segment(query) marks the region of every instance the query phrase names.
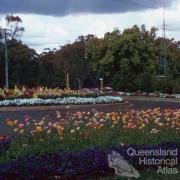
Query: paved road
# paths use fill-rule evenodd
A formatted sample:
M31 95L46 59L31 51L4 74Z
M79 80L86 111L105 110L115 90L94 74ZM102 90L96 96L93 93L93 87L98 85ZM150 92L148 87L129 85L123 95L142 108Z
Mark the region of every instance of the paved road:
M151 108L155 108L159 107L164 109L165 108L179 109L180 107L180 102L167 102L153 101L135 100L131 100L130 99L128 107L126 104L124 107L118 105L110 106L100 106L96 107L96 110L106 112L118 111L122 111L123 109L127 109L132 108L139 109L143 108L144 109ZM0 110L0 135L6 135L10 134L10 132L7 128L5 124L5 120L8 118L22 120L25 115L29 115L34 119L38 119L38 120L47 115L48 115L53 119L55 119L55 112L57 109L53 110L41 110L35 111L37 110L25 111L17 111L11 112L13 111L5 112L1 112ZM80 108L82 109L76 108L71 109L67 108L61 109L60 111L64 114L69 111L75 112L80 111L88 111L92 109L92 107L84 106L86 107Z

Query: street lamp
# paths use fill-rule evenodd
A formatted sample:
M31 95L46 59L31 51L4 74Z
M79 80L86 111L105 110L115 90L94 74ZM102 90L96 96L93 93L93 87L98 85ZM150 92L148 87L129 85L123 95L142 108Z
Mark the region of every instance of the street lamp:
M103 91L103 78L99 78L100 82L100 90Z
M69 90L70 89L69 80L69 73L67 73L66 76L66 89Z

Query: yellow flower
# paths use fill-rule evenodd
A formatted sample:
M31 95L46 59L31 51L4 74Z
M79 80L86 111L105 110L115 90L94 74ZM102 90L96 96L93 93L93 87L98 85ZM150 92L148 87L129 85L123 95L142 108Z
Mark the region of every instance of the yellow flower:
M49 130L48 129L47 134L49 134L53 131Z
M14 120L13 124L14 122L14 125L18 124L18 120Z
M20 134L23 134L24 132L24 130L22 128L20 131Z
M58 130L58 134L61 135L62 135L62 131L60 130Z
M12 126L13 126L13 122L11 121L9 121L8 120L7 125Z
M141 129L145 127L145 124L143 124L138 128Z

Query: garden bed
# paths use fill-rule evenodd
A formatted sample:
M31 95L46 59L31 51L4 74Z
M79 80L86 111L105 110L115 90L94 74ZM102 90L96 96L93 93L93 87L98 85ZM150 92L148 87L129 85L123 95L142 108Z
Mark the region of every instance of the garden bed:
M133 96L148 97L155 97L168 99L169 98L180 99L180 94L170 94L157 92L153 93L141 92L118 92L116 93L122 96Z
M0 101L0 106L26 106L43 105L75 105L92 104L105 104L118 103L123 102L123 99L121 97L117 96L100 96L98 97L67 97L52 99L42 99L38 98L24 99L4 100Z
M84 178L86 179L92 177L115 176L113 169L110 168L108 164L108 155L115 151L121 154L125 160L127 160L134 167L141 172L148 170L148 171L152 170L156 171L158 167L157 165L141 165L137 162L139 162L139 156L132 157L128 155L128 149L132 148L137 151L138 150L152 150L156 151L161 149L168 150L172 150L176 149L180 152L180 144L168 143L164 143L156 145L121 145L117 147L110 147L106 149L94 148L90 148L84 151L78 152L60 152L48 153L40 155L33 154L24 158L18 158L14 161L10 161L5 163L0 163L0 177L18 177L18 179L38 179L58 177L61 179L75 178L79 179ZM158 156L160 157L155 157L156 159L169 158L171 157L167 156ZM180 154L177 157L177 164L180 164ZM179 168L176 164L173 168ZM153 158L153 156L150 157Z
M77 90L54 88L41 87L33 88L27 88L25 87L21 88L17 88L16 85L14 89L10 89L4 88L5 89L0 89L0 100L5 100L24 99L38 98L43 99L54 99L68 97L97 97L105 95L103 92L97 89L92 90L88 89ZM109 95L111 95L110 93Z
M180 158L180 144L179 140L180 136L180 109L163 109L158 108L154 109L133 110L127 111L106 113L93 110L89 112L67 112L64 118L59 111L56 111L56 122L52 121L51 116L43 117L39 120L32 119L27 114L22 122L12 119L5 120L10 129L11 128L13 135L10 139L4 137L0 138L6 143L2 143L1 147L0 162L0 173L1 177L18 177L22 179L33 179L52 178L55 176L60 176L61 178L70 178L79 177L86 178L94 176L100 177L114 175L114 171L108 166L107 155L113 151L115 151L119 153L137 169L141 171L157 170L157 167L151 165L145 166L137 163L137 156L133 157L127 154L127 148L133 148L136 150L156 150L158 149L173 150L177 149L177 166L173 168L179 168ZM170 157L165 155L163 156L157 156L157 158L168 158Z

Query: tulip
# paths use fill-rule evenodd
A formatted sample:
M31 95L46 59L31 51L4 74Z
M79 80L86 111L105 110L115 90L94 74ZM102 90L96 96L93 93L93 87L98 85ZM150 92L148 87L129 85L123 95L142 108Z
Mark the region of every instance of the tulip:
M52 131L49 129L47 132L47 134L50 134Z
M22 128L19 133L22 134L24 133L24 130Z
M17 132L18 132L18 128L16 128L12 131Z
M7 125L12 126L14 125L13 122L14 121L9 121L8 120Z
M37 126L36 129L37 132L42 132L43 130L44 129L40 126Z
M31 117L27 115L25 116L24 117L24 121L27 122L31 119Z
M23 128L24 127L24 123L20 123L18 126L19 128Z
M75 132L75 131L74 129L69 132L73 133Z
M14 122L14 125L18 124L18 120L14 120L13 124Z

